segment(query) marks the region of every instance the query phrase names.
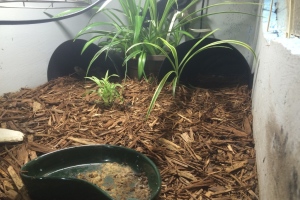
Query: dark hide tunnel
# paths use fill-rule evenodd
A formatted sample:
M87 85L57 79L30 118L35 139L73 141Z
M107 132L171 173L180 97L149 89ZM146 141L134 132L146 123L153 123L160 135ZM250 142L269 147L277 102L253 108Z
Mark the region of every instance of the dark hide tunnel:
M221 44L221 46L225 46L230 48L222 48L220 47L207 49L194 56L187 64L183 70L180 79L180 83L187 85L198 86L207 88L218 87L225 87L234 84L247 84L251 89L252 85L252 77L249 65L244 57L236 48L229 44ZM198 42L200 38L187 41L177 46L177 50L179 61L180 62L193 45ZM171 64L169 60L166 58L160 70L158 79L161 80L167 72L173 69ZM219 40L212 38L206 38L199 44L196 50L206 45Z
M74 41L70 40L65 42L58 46L52 55L49 62L47 74L48 81L62 76L66 76L74 74L76 75L74 67L76 66L80 68L84 71L86 71L92 58L100 49L97 45L91 44L81 55L81 52L87 40L78 39ZM101 79L105 74L108 69L110 74L118 74L122 78L124 77L124 73L125 69L122 66L123 58L116 54L110 53L106 58L106 53L102 53L95 61L90 68L88 76L95 76ZM82 77L86 75L84 74Z

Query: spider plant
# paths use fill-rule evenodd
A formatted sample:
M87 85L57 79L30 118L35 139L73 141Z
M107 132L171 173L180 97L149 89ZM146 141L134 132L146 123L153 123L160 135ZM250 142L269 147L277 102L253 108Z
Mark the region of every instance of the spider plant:
M118 77L118 75L114 74L113 74L109 76L107 71L105 75L106 76L101 79L98 79L98 78L94 76L90 77L84 77L91 80L97 84L98 88L97 90L93 90L90 92L96 92L99 97L101 97L102 100L104 104L104 106L108 107L112 105L115 101L115 100L119 98L122 99L122 97L117 88L122 88L122 86L121 84L117 84L109 81L110 77L114 76Z
M221 44L233 44L241 46L247 49L256 57L253 49L247 44L243 42L235 40L222 40L211 43L200 48L196 48L204 39L210 36L218 30L217 29L207 34L202 38L197 41L186 53L181 60L179 60L176 48L166 40L162 38L158 38L168 49L168 51L157 45L153 43L145 42L138 43L130 47L128 51L138 46L150 46L159 50L169 60L171 64L173 69L167 73L165 75L161 80L158 85L151 100L150 104L147 111L146 120L149 116L162 89L171 75L174 75L171 81L172 87L172 93L174 97L175 95L177 86L180 79L181 74L185 67L192 58L196 55L207 49L212 48L230 48L227 46Z
M169 26L171 22L169 18L169 14L177 0L168 0L163 13L158 15L157 0L147 0L143 1L139 0L119 0L122 9L108 8L96 13L96 14L101 13L105 14L111 22L97 22L90 24L79 32L75 39L85 34L96 34L96 36L92 37L86 44L83 49L82 52L92 43L99 41L98 45L102 47L98 53L96 53L89 66L88 69L97 57L104 52L111 50L119 51L124 53L128 48L134 44L145 41L150 42L159 46L163 46L163 43L156 39L159 37L166 38L168 34L172 39L168 41L173 45L177 46L184 35L193 38L191 34L183 30L178 26L176 31L172 30L170 33ZM134 48L130 54L130 58L138 58L138 77L141 79L147 55L155 55L160 54L159 50L150 46L145 47L139 46ZM103 31L104 26L113 30L111 31ZM99 27L99 30L93 30L98 27ZM125 17L125 22L121 19ZM146 19L147 15L150 19Z
M94 16L96 16L101 13L108 17L109 21L107 22L96 22L89 24L78 33L75 39L86 34L94 34L95 36L91 37L83 48L82 53L86 50L90 44L97 42L101 48L93 57L88 67L88 71L92 64L98 57L101 54L110 50L117 51L124 53L125 60L124 65L131 59L138 59L138 78L143 77L145 63L148 55L153 55L162 54L161 49L168 49L165 42L162 41L166 40L171 45L176 47L181 42L183 38L188 39L192 39L195 37L185 29L186 25L193 21L198 20L203 17L211 15L226 13L237 13L248 14L240 12L228 11L200 15L199 13L203 10L216 6L239 4L244 4L257 5L256 3L246 2L241 3L237 2L227 2L215 4L208 6L185 15L182 14L187 12L190 8L195 7L199 0L191 0L186 6L171 17L170 15L178 6L179 0L164 0L163 11L159 9L157 0L119 0L119 3L122 9L112 8L107 8L99 9ZM150 43L154 45L134 45L137 43ZM104 28L111 29L105 32ZM156 38L163 38L164 40L159 40ZM161 48L156 48L158 46Z

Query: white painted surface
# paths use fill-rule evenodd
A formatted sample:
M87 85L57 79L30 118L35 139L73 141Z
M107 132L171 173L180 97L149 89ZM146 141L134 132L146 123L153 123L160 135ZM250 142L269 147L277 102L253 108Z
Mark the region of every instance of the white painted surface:
M26 25L0 25L0 95L9 92L14 92L23 87L27 87L31 88L36 87L47 82L47 69L50 58L55 49L62 43L74 37L83 27L85 27L90 19L91 13L85 13L78 16L60 21L40 24ZM0 8L0 20L17 20L42 19L49 18L42 12L45 10L19 9ZM58 14L60 10L48 10L46 11L52 14ZM110 6L116 7L116 3L112 2ZM105 21L104 17L99 15L98 17ZM83 40L89 38L87 37L81 37Z
M258 17L243 14L223 13L222 14L212 15L208 17L208 19L203 18L203 28L209 28L213 30L216 29L220 29L214 35L215 38L220 39L232 39L241 41L246 43L250 45L254 50L256 43L256 39L255 35L256 23ZM252 14L257 16L259 6L257 5L241 4L243 5L223 5L209 8L208 11L209 14L213 13L224 12L240 12ZM235 47L243 54L250 65L252 64L253 59L253 55L246 49L239 46ZM259 3L259 0L230 0L230 2L246 2ZM221 0L209 0L209 4L211 5L225 2L227 1ZM198 7L202 5L199 3Z
M300 115L300 55L299 50L300 46L295 45L300 41L297 38L287 39L281 34L278 35L271 32L267 33L266 24L267 20L262 17L259 30L257 48L256 50L258 57L257 63L254 65L256 73L256 77L254 81L253 96L253 127L257 160L257 164L259 183L260 199L267 200L300 199L300 158L299 154L300 148L300 125L299 123Z
M89 18L84 16L79 16L71 19L67 19L60 22L53 22L41 24L27 25L4 25L0 26L0 95L7 92L11 92L19 90L22 87L35 87L44 83L47 81L47 71L48 63L52 54L58 45L67 40L72 39L81 28L87 23ZM8 9L0 9L1 19L8 19L9 15L5 16L6 12L14 13L18 13L18 16L23 15L27 17L29 13L33 18L30 19L48 18L39 10L32 10ZM13 19L20 19L17 17Z

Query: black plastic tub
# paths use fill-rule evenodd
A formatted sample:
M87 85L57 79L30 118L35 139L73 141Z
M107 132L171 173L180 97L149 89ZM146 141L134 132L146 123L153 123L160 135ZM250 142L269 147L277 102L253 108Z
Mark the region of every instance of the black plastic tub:
M112 163L127 164L136 173L142 173L147 177L151 195L151 200L157 198L160 192L161 186L161 180L159 171L153 162L146 156L132 149L118 146L104 145L87 145L63 149L43 155L29 162L22 167L20 174L29 195L34 200L64 200L68 199L83 200L85 199L90 200L109 200L113 199L106 192L90 182L76 178L75 173L84 172L98 165L105 163Z

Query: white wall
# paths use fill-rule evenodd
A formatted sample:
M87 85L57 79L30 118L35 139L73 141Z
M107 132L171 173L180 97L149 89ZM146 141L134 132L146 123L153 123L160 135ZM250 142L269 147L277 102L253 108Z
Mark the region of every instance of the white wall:
M50 57L57 46L68 39L72 39L77 32L87 23L88 17L84 16L76 17L72 19L67 19L60 22L55 22L31 25L0 25L0 94L15 91L23 87L35 87L46 82L47 78L46 76L48 64ZM49 18L39 10L9 9L0 8L1 20L8 19L6 20L23 19L30 19L27 15L32 17L31 19Z
M254 50L256 43L256 37L255 35L257 15L259 6L255 5L246 4L248 2L255 3L259 3L259 0L230 0L230 2L244 2L245 4L237 5L227 5L215 6L208 9L209 14L213 13L224 12L239 12L251 14L256 16L241 14L228 13L224 14L225 13L210 16L206 19L203 20L204 26L203 28L209 28L212 30L219 29L214 35L215 38L220 39L232 39L241 41L246 43L250 45ZM253 60L253 56L250 51L240 46L235 47L243 54L250 65L251 65ZM226 2L225 0L207 0L204 2L209 2L209 6L210 5ZM198 7L202 7L202 4L199 4ZM197 24L194 25L197 27Z
M256 50L258 57L257 61L254 66L256 76L253 91L253 127L257 160L257 164L259 183L260 199L267 200L300 199L300 122L299 124L300 115L300 42L298 38L287 39L284 32L274 32L276 29L276 15L272 13L272 21L270 31L266 32L267 28L269 1L265 1L264 18L260 19L259 28L258 41Z
M53 52L59 45L67 40L72 39L84 27L85 27L90 19L91 13L85 13L78 16L60 21L40 24L26 25L0 25L0 95L9 92L14 92L23 87L36 87L47 82L47 71L48 63ZM24 9L16 8L12 9L8 8L0 8L0 20L18 20L41 19L50 18L43 13L44 9ZM65 9L61 10L48 10L46 11L52 14L57 14ZM116 2L112 2L110 6L116 7ZM87 38L81 37L83 40ZM103 19L103 16L98 15ZM43 6L46 4L39 4Z

